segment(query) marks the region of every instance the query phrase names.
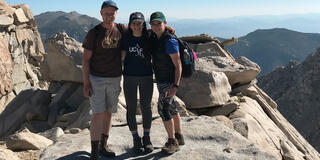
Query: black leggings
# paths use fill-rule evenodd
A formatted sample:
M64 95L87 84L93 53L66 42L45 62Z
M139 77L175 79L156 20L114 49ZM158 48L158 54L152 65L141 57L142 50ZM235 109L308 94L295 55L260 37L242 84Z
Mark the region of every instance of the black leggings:
M142 111L143 127L145 129L150 129L151 127L152 118L151 103L153 91L153 77L151 76L124 76L124 80L123 84L125 99L127 107L127 113L126 115L127 121L130 131L136 131L137 129L136 117L137 101L137 90L139 86L141 113Z

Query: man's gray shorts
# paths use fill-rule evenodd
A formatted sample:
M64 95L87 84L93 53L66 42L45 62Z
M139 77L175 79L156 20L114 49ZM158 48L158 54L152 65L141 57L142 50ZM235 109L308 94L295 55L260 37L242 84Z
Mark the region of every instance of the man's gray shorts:
M90 98L89 98L92 111L93 114L98 113L104 112L106 110L111 113L116 113L117 111L117 105L119 100L119 96L121 89L120 85L121 77L99 77L91 75L89 76L93 92Z

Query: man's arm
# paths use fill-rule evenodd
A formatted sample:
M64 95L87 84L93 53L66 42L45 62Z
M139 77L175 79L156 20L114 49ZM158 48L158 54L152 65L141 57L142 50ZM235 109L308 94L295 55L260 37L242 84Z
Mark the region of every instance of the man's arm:
M92 56L92 51L87 49L84 49L84 51L82 59L82 70L83 76L84 92L84 97L88 98L89 97L90 97L92 93L92 89L89 77L90 71L90 60Z
M171 54L169 55L174 65L175 69L175 82L174 84L178 86L180 85L180 81L182 72L182 66L180 58L180 53L178 52L179 53ZM173 86L173 87L169 89L170 90L166 93L166 97L171 97L175 95L177 91L178 88Z

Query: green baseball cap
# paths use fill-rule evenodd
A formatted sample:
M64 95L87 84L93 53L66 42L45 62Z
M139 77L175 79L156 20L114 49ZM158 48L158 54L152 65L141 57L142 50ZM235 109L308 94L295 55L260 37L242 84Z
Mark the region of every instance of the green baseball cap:
M163 13L161 12L155 12L151 14L150 18L150 22L154 21L158 21L162 22L166 21L166 19Z

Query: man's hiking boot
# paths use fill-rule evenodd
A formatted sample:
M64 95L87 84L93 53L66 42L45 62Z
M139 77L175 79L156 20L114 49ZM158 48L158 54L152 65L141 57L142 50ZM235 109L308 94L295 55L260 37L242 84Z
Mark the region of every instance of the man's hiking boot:
M99 158L99 141L91 141L91 151L90 160L98 160Z
M154 149L154 148L150 140L150 136L143 136L143 146L146 154L147 153L151 153Z
M185 145L184 136L183 135L179 133L175 133L175 138L178 140L179 146Z
M166 142L164 147L162 148L162 152L166 153L167 154L172 154L180 150L178 142L175 138L169 138L167 142Z
M144 152L141 140L142 139L138 136L139 137L135 137L133 140L133 146L134 144L133 149L136 154L142 154Z
M109 149L107 144L108 136L109 135L102 134L101 137L100 144L100 148L99 153L106 157L110 158L114 158L115 156L115 152L114 152L110 149Z

